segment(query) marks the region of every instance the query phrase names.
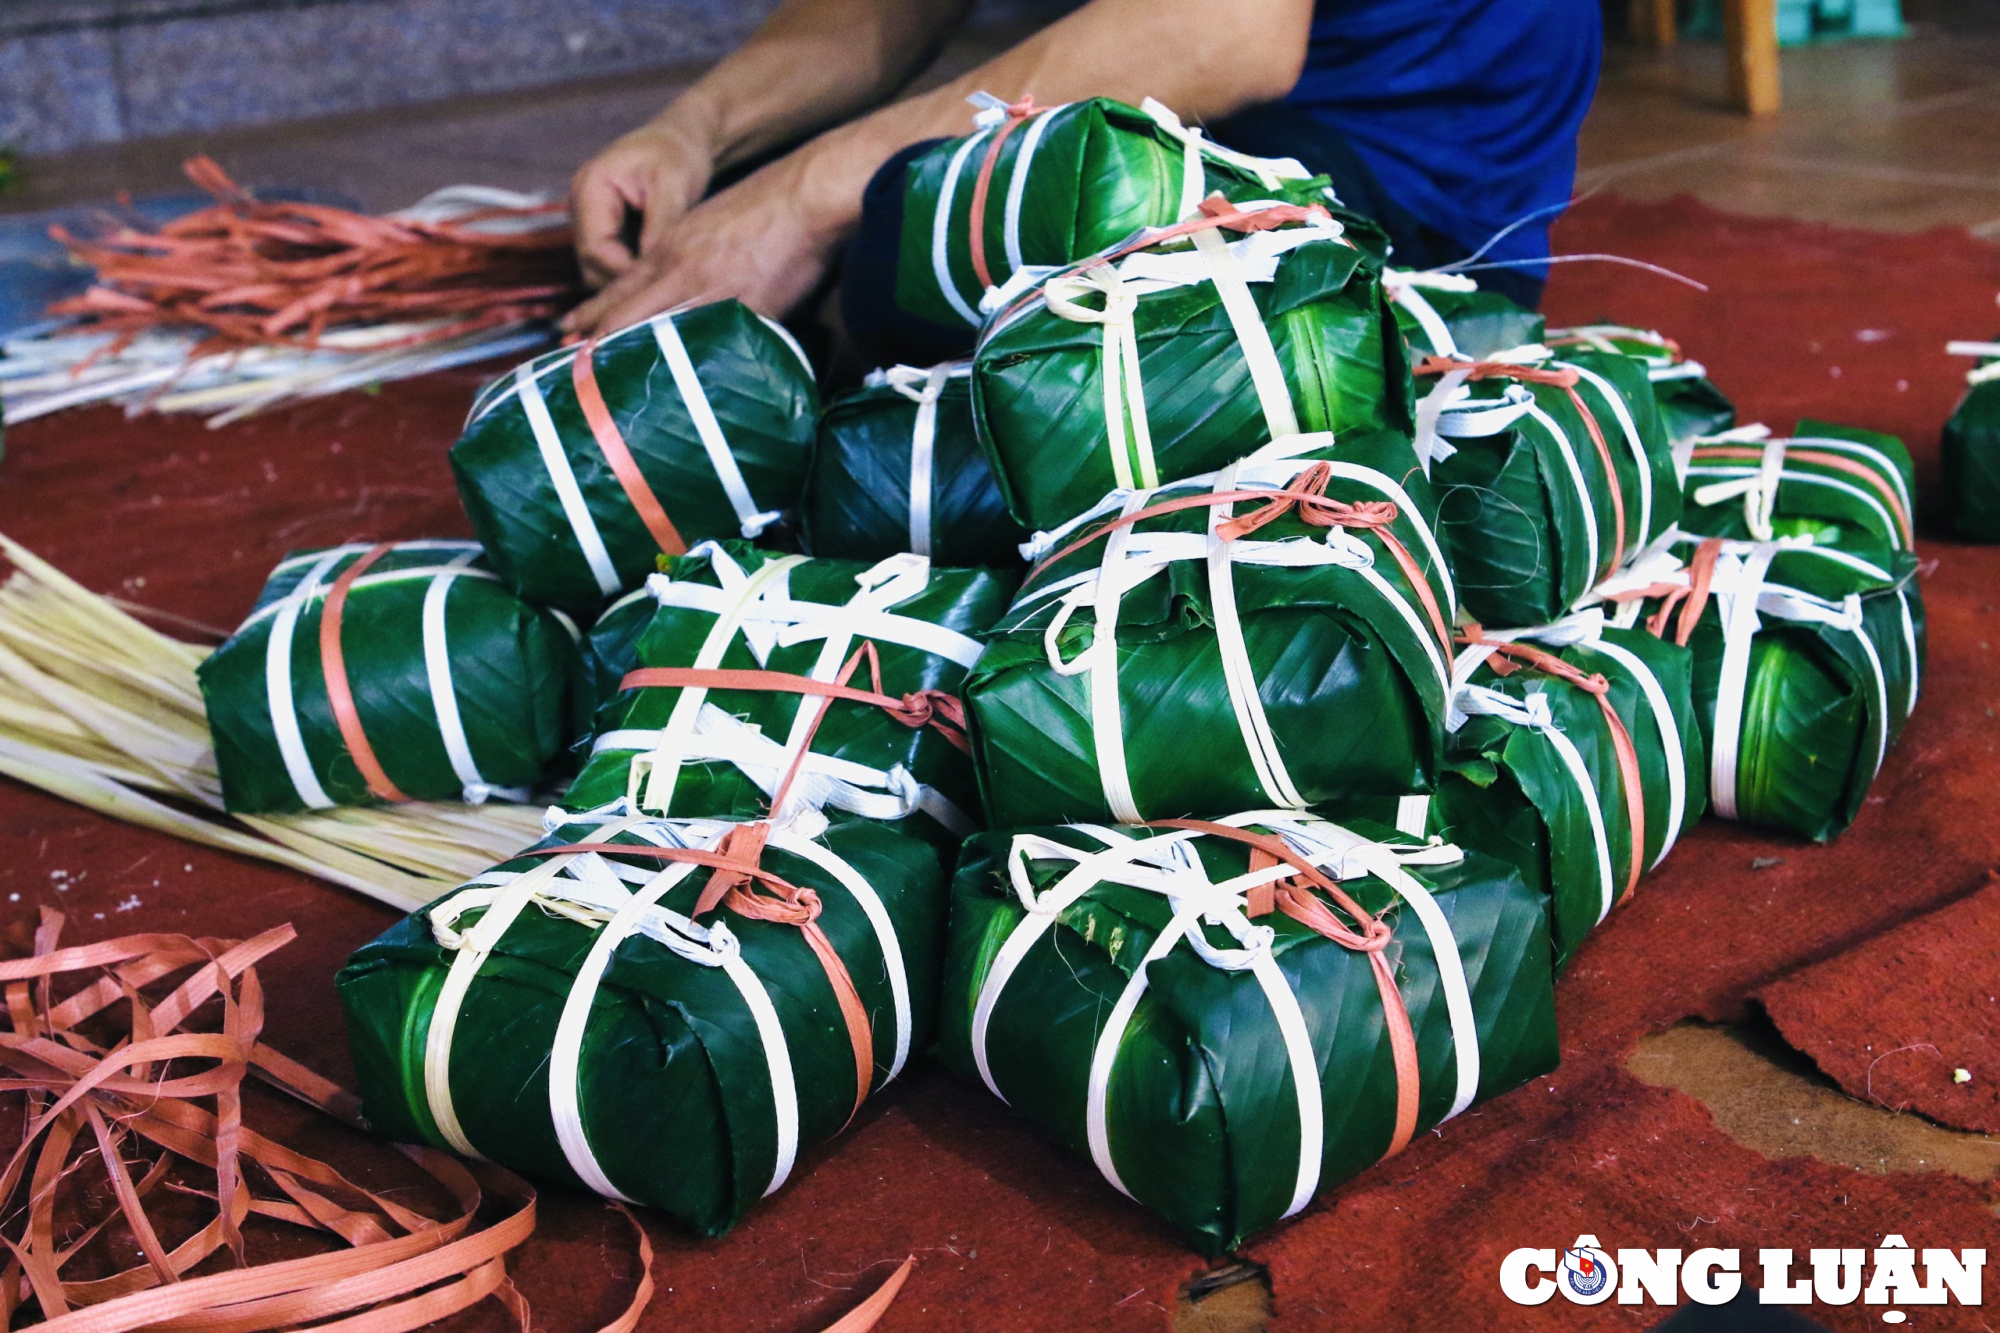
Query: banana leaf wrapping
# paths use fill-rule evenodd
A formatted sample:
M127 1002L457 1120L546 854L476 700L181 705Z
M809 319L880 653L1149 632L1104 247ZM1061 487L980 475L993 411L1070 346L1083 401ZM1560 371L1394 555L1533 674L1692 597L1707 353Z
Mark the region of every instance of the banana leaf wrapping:
M1533 626L1557 620L1596 583L1675 525L1682 509L1682 488L1643 365L1629 357L1583 349L1567 360L1527 346L1484 362L1431 357L1419 365L1420 386L1429 385L1418 411L1417 448L1440 500L1439 529L1466 611L1489 626Z
M1533 630L1481 632L1461 652L1455 665L1449 756L1424 827L1448 840L1495 856L1519 868L1529 886L1548 895L1558 971L1592 929L1634 890L1641 873L1658 865L1686 828L1698 821L1707 804L1702 742L1692 704L1690 651L1637 629L1610 628L1595 608Z
M974 417L1013 515L1035 531L1049 530L1086 511L1113 488L1147 488L1220 469L1266 442L1303 432L1335 434L1412 428L1409 378L1402 340L1384 300L1376 262L1325 212L1281 205L1239 212L1212 200L1198 219L1051 277L991 319L982 331L973 369ZM1249 232L1225 242L1223 230Z
M275 567L248 619L197 668L227 809L239 813L284 813L381 802L507 799L526 800L552 773L588 720L588 706L580 687L576 630L557 614L531 607L505 588L475 542L415 541L375 546L356 544L292 555Z
M981 323L980 305L987 292L1021 275L1065 265L1114 246L1144 228L1169 226L1191 215L1209 194L1336 206L1324 177L1312 177L1296 160L1252 158L1212 144L1151 98L1138 109L1105 97L1045 108L982 98L974 134L942 142L910 163L904 187L895 299L904 310L938 324L974 329ZM1374 223L1343 210L1340 216L1379 255L1387 240Z
M875 560L906 550L926 556L941 566L1018 566L1018 546L1029 535L1009 516L990 463L978 442L972 421L969 362L923 369L901 366L872 374L862 388L834 400L823 417L806 497L804 529L808 549L820 556Z
M659 606L649 587L642 586L612 602L598 617L580 643L585 694L591 713L617 696L624 677L640 665L639 642Z
M1992 358L1968 374L1969 387L1942 431L1941 450L1945 484L1945 497L1951 532L1963 541L2000 542L2000 367L2000 343L1986 345Z
M480 1155L541 1180L654 1206L707 1236L727 1232L758 1199L782 1186L803 1152L841 1131L869 1093L890 1081L930 1042L946 911L946 867L933 847L872 822L761 829L761 860L743 861L730 842L750 826L704 821L660 821L600 812L558 824L543 842L403 920L355 953L337 979L366 1118L384 1137Z
M1294 812L1257 812L1194 828L1055 827L978 835L963 848L954 887L940 1026L940 1055L961 1078L976 1079L1066 1146L1089 1155L1110 1183L1164 1218L1194 1246L1213 1255L1302 1210L1314 1197L1474 1104L1555 1068L1557 1049L1545 907L1513 868L1487 856Z
M819 408L813 372L797 342L782 327L732 300L665 313L581 348L562 348L525 363L482 391L450 456L463 505L501 578L527 600L585 619L645 580L661 553L678 554L704 539L742 535L752 539L796 510L804 487Z
M1896 436L1812 420L1800 420L1795 438L1775 438L1759 425L1696 440L1685 472L1686 500L1681 525L1686 532L1743 540L1771 540L1780 536L1809 538L1816 544L1849 550L1879 564L1895 551L1914 549L1914 470L1910 455Z
M1876 773L1917 701L1925 649L1925 619L1914 554L1894 550L1880 564L1846 550L1801 541L1743 542L1675 535L1592 594L1610 602L1646 602L1648 629L1691 647L1693 700L1706 754L1709 808L1722 818L1760 824L1822 841L1839 834L1859 812Z
M889 821L920 813L911 830L951 846L972 830L976 787L955 694L981 650L981 636L1005 611L1016 580L993 570L935 570L922 557L907 553L876 563L786 556L733 542L702 544L648 582L653 614L635 641L636 663L598 713L590 753L563 803L581 811L625 799L648 815L749 819L763 814L790 773L792 809L821 809Z
M1512 348L1543 342L1545 327L1543 317L1496 292L1480 290L1473 278L1456 274L1388 268L1383 273L1384 286L1394 306L1395 319L1408 347L1419 357L1429 355L1481 358Z
M964 685L987 820L994 827L1113 819L1125 823L1271 806L1301 808L1342 797L1428 792L1438 773L1451 651L1453 587L1428 519L1433 504L1419 472L1403 472L1407 439L1380 435L1350 439L1342 462L1301 462L1284 451L1314 449L1310 436L1282 442L1217 474L1147 491L1115 493L1067 529L1036 539L1043 556Z
M1678 343L1657 332L1627 326L1603 324L1551 330L1545 340L1548 346L1562 348L1579 347L1636 357L1646 364L1668 440L1679 451L1697 437L1722 433L1736 426L1735 405L1707 378L1705 365L1686 358Z

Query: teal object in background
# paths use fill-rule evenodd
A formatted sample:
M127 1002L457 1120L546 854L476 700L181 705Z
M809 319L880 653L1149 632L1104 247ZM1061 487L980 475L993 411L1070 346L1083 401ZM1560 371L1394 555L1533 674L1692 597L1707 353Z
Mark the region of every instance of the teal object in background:
M1900 0L1776 0L1778 36L1781 45L1799 45L1817 41L1867 37L1898 38L1905 36ZM1683 27L1683 36L1700 40L1719 40L1722 32L1722 0L1695 0L1693 11Z

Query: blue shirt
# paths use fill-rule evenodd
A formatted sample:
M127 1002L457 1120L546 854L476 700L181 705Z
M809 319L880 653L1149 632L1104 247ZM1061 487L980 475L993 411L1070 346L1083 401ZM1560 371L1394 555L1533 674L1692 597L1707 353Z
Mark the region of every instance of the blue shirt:
M1418 220L1474 251L1509 224L1535 211L1563 204L1573 192L1577 136L1596 87L1602 44L1600 0L1317 0L1304 72L1287 100L1341 133L1391 197ZM1553 213L1517 228L1488 252L1488 259L1545 259Z

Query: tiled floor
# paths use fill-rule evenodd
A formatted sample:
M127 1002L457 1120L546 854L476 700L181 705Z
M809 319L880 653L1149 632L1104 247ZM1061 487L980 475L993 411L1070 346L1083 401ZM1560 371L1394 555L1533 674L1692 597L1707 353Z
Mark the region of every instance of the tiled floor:
M1915 21L1908 40L1834 43L1785 51L1785 111L1753 122L1723 107L1721 51L1713 44L1690 43L1662 55L1613 45L1580 149L1579 191L1603 188L1631 197L1663 198L1686 192L1722 209L1899 230L1958 224L2000 240L2000 5L1991 0L1910 0L1911 13L1941 15ZM610 82L512 94L217 135L118 146L28 162L26 188L0 202L0 210L17 211L178 186L178 161L193 151L209 151L246 182L309 184L341 191L371 209L395 208L442 184L464 181L559 193L579 160L668 101L698 71L685 67ZM1009 35L990 28L955 44L940 67L963 68Z

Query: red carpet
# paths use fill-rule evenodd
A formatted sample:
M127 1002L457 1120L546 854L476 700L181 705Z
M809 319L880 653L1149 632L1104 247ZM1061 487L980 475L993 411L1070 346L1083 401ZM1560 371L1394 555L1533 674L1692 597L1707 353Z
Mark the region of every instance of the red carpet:
M1853 1095L1896 1109L1910 1109L1947 1126L1983 1133L2000 1133L2000 877L1978 893L1766 987L1757 996L1785 1038Z
M1807 1159L1769 1161L1727 1140L1693 1099L1641 1083L1622 1068L1634 1040L1683 1017L1738 1018L1758 996L1785 1013L1783 978L1911 922L1893 946L1906 961L1949 946L1926 975L1946 985L1958 960L1995 971L1938 911L1978 890L2000 857L1991 793L2000 780L2000 671L1988 642L2000 638L2000 550L1925 543L1932 651L1923 701L1860 821L1828 848L1709 824L1586 947L1560 989L1565 1066L1552 1077L1469 1114L1329 1198L1250 1253L1271 1267L1280 1329L1648 1328L1663 1312L1615 1305L1517 1310L1498 1295L1497 1262L1514 1246L1564 1246L1586 1230L1617 1246L1868 1246L1895 1230L1916 1246L2000 1246L1990 1190L1944 1175L1869 1175ZM1078 1161L1049 1149L994 1102L920 1067L731 1238L707 1243L654 1224L659 1290L646 1330L818 1330L914 1251L920 1263L882 1330L1160 1330L1196 1260ZM468 374L315 406L224 431L97 412L32 423L11 434L0 474L0 527L92 586L214 624L233 624L282 550L349 538L463 534L443 455L475 381ZM1925 485L1936 486L1936 432L1957 394L1963 365L1941 355L1944 340L1993 333L2000 250L1957 232L1895 237L1723 216L1690 203L1643 206L1599 198L1558 228L1560 250L1615 252L1667 265L1711 284L1706 295L1624 267L1576 264L1560 269L1548 296L1555 322L1615 318L1672 332L1754 419L1785 429L1809 414L1895 432L1913 445ZM333 1075L347 1072L330 979L345 954L389 922L389 913L342 891L115 824L13 786L0 786L0 920L24 919L42 902L71 911L77 939L148 929L241 935L287 920L303 934L270 975L273 1043ZM544 1329L583 1333L622 1308L632 1275L623 1225L592 1200L552 1197L516 1269ZM1914 974L1892 987L1827 972L1833 993L1862 989L1813 1025L1841 1043L1906 1044L1940 995ZM1982 1329L1979 1310L1919 1310L1911 1327ZM1880 1327L1879 1306L1811 1310L1834 1328ZM497 1331L503 1317L488 1307L459 1322Z

